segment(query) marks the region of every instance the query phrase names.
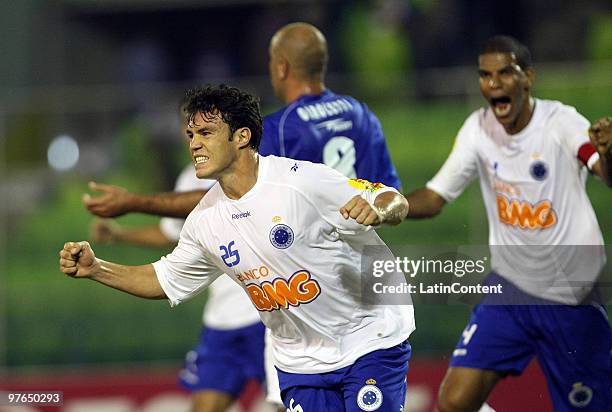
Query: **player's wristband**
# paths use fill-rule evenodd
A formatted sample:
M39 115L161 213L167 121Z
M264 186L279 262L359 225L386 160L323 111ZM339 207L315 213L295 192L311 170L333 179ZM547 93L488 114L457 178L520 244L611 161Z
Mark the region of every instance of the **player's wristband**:
M597 152L595 152L588 160L586 164L587 168L590 170L592 170L592 168L595 164L600 158L600 154Z
M599 154L593 144L589 142L585 142L578 150L578 157L582 162L583 164L587 166L589 170L592 170L592 166L599 160Z
M384 220L384 215L380 212L379 208L375 206L375 201L378 196L384 193L389 192L394 192L400 194L395 188L386 186L382 186L373 190L367 189L361 193L361 197L367 201L377 215L381 224Z

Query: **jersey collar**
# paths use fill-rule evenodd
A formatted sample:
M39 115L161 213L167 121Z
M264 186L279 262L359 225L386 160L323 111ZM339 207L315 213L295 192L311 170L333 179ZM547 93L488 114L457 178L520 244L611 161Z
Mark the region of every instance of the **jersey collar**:
M228 202L233 203L238 203L243 201L253 196L258 190L267 176L268 166L268 159L258 154L257 153L258 165L258 173L256 182L254 186L248 191L239 199L232 199L226 196L226 195L221 188L224 199Z
M303 103L307 103L315 101L321 100L324 98L329 97L333 95L332 91L328 89L325 89L322 93L318 94L307 94L300 96L299 101Z

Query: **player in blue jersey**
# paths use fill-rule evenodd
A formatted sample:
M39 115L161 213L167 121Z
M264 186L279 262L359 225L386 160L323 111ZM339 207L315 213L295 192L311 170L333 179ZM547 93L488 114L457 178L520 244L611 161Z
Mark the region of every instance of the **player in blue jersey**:
M277 97L287 105L264 118L264 134L260 150L261 155L274 155L322 163L334 168L349 177L359 177L367 180L380 182L399 189L401 184L389 154L380 122L365 104L349 96L336 94L326 88L324 80L328 58L326 39L317 28L307 23L292 23L278 30L271 40L269 48L269 69L271 82Z

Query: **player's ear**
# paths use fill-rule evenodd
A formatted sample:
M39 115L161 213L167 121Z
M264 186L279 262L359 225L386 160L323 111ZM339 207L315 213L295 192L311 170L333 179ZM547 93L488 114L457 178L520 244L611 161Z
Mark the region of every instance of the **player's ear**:
M527 90L529 90L532 88L535 81L535 75L536 75L535 71L532 67L528 67L525 71L525 74L527 78Z
M279 79L283 80L287 78L289 74L289 63L287 59L283 58L281 58L278 65L277 66L277 75Z
M251 132L249 128L247 127L243 127L236 130L233 135L234 140L237 142L239 148L243 148L248 146L250 142L251 136Z

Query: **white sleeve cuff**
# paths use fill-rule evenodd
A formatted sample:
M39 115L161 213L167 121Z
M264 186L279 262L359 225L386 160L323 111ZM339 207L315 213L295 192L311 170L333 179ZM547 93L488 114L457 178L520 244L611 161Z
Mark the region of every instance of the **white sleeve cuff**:
M596 162L600 159L599 153L597 152L596 152L591 155L586 164L586 165L590 171Z
M158 261L157 261L152 264L153 266L159 283L167 297L171 307L174 307L181 303L181 300L173 296L174 294L172 289L169 284L167 280L166 274L166 270L165 266L163 262L164 256Z

